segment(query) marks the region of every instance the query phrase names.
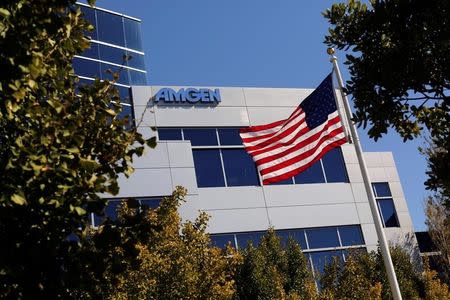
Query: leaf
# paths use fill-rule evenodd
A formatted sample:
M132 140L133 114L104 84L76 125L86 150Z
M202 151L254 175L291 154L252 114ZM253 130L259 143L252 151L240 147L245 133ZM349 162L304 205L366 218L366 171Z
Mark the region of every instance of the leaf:
M11 197L11 200L15 203L19 205L23 205L27 203L25 197L22 195L17 194L13 194Z
M78 215L82 215L86 214L86 210L80 207L74 207L74 209Z
M6 17L10 15L10 12L7 10L3 8L0 8L0 16Z

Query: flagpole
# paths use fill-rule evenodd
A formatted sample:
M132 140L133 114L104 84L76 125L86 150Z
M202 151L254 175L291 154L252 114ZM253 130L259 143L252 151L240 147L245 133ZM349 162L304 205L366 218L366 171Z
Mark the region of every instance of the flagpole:
M372 216L373 217L381 251L392 294L395 300L401 300L402 298L401 294L391 257L390 255L389 248L382 224L381 218L378 212L378 208L372 188L366 164L364 158L358 134L354 125L351 119L352 114L347 97L343 91L343 82L337 61L337 58L334 54L335 52L333 48L328 48L327 53L331 56L330 61L332 62L342 97L347 121L349 125L353 143L355 147L358 160L361 170L365 187L371 210Z

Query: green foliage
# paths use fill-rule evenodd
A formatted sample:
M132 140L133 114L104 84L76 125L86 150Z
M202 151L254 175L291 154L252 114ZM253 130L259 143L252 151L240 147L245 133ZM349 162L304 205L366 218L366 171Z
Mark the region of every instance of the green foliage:
M89 47L89 40L84 37L83 31L94 29L82 17L73 0L14 1L4 0L0 5L0 221L0 297L21 298L64 297L67 291L66 286L72 284L68 280L80 281L75 268L69 269L66 265L70 257L79 251L87 231L88 213L101 211L105 203L98 195L103 193L116 194L118 190L117 178L119 174L129 175L132 171L131 163L134 155L142 155L146 141L134 130L124 130L125 121L116 119L120 109L118 92L109 81L96 81L93 86L76 89L77 80L71 65L73 57ZM67 239L70 234L77 236L78 243Z
M262 239L257 248L250 243L242 253L243 261L238 268L236 276L237 294L237 299L317 299L317 293L313 279L305 258L298 244L292 240L288 240L288 245L284 250L281 245L280 240L276 235L274 230L270 229Z
M405 140L416 137L423 132L429 134L440 151L430 156L427 187L435 191L445 186L447 196L450 195L449 155L450 141L450 2L446 0L393 0L371 1L369 7L361 1L350 0L346 3L335 4L323 14L331 25L329 33L325 38L325 44L347 51L346 62L348 66L351 78L346 84L346 92L352 95L356 111L353 117L358 124L368 128L369 136L377 140L392 126Z
M203 213L193 222L182 223L177 209L187 193L184 188L178 187L170 197L165 197L157 209L142 209L130 202L122 202L117 222L107 222L97 230L90 233L88 242L79 254L78 259L83 262L88 258L96 258L96 262L89 263L82 273L83 284L73 287L73 296L77 298L84 297L120 299L231 299L235 292L233 276L239 256L231 247L224 252L220 249L211 247L209 236L206 232L207 216ZM82 265L75 261L74 266Z

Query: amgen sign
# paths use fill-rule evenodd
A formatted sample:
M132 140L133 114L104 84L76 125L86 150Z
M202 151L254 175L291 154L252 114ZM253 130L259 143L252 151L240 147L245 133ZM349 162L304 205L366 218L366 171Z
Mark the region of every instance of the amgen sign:
M154 98L154 102L164 101L166 103L182 102L193 103L199 103L197 102L206 103L220 103L221 101L220 93L219 89L210 89L202 88L198 89L194 88L182 88L177 91L170 88L161 88L157 93Z

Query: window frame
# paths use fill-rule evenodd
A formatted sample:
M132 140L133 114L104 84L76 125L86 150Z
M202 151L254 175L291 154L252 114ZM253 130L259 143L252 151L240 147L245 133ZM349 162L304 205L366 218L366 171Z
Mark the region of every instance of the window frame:
M392 192L390 188L389 182L372 182L371 185L373 193L375 197L378 212L382 222L383 228L399 228L401 227L400 220L399 221L397 210L394 199L393 200ZM385 201L387 200L391 200L394 211L394 214L396 221L397 226L388 226L387 227L386 222L381 206L380 201ZM378 196L377 191L375 187L375 184L386 184L389 191L390 196Z

